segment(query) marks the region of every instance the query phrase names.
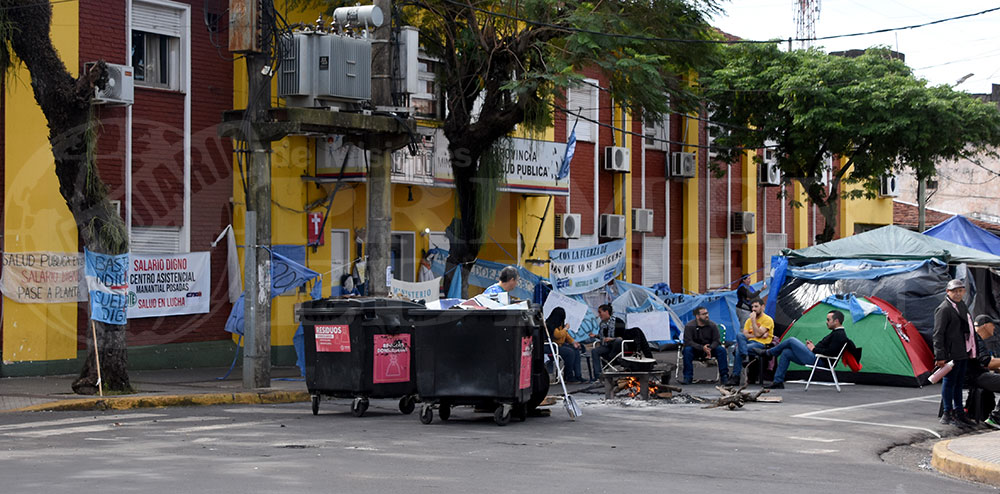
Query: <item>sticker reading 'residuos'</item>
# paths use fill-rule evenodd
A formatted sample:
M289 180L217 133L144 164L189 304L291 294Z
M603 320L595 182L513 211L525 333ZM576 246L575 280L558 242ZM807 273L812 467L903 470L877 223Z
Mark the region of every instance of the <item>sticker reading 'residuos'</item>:
M350 333L348 325L315 325L315 344L317 352L350 352Z

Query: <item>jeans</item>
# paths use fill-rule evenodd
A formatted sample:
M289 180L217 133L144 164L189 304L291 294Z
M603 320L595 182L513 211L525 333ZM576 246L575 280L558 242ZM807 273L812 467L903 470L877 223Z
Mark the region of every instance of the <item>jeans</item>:
M695 356L704 357L708 357L702 349L689 346L685 346L682 351L683 361L683 381L690 382L693 378L693 360ZM717 359L719 368L720 379L723 383L728 380L729 376L727 353L724 345L720 345L712 350L712 355Z
M745 358L753 348L765 348L764 344L757 341L750 341L741 331L737 336L736 340L737 344L735 355L735 361L733 367L733 376L740 376Z
M814 363L816 356L807 346L795 337L790 337L783 340L777 345L767 351L767 355L778 356L778 363L773 382L776 384L784 382L785 377L789 364L793 361L801 365L810 365Z
M581 352L571 344L564 344L559 346L559 353L565 365L564 376L567 381L582 381L581 356Z
M963 385L967 368L968 360L964 359L959 360L955 359L953 369L942 379L942 407L945 412L956 410L964 410L962 399L963 395Z

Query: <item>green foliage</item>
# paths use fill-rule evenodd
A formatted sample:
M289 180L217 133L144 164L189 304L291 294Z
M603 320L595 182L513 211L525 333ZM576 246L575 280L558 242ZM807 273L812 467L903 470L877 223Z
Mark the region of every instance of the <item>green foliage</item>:
M724 64L700 81L714 120L732 131L716 140L718 146L760 148L767 143L776 146L777 162L786 180L799 180L804 186L810 201L823 208L840 197L840 183L860 185L846 193L847 197L875 197L881 176L907 167L922 177L933 176L936 163L984 152L993 154L1000 141L1000 114L996 107L945 86L928 86L925 80L916 78L903 62L890 56L888 49L875 48L856 58L829 55L815 49L784 52L775 45L731 45L724 50ZM845 165L836 171L829 193L818 181L828 167L830 155L845 158ZM721 151L733 159L740 150Z
M10 45L10 41L13 37L18 35L18 27L8 18L6 9L0 9L0 74L9 74L10 68L14 65L16 58Z

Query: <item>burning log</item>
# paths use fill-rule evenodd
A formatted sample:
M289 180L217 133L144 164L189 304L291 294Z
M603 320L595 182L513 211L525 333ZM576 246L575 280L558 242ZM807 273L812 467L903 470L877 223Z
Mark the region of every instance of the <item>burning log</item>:
M764 401L759 399L762 394L770 392L766 389L762 389L754 393L745 392L746 384L737 389L721 386L715 386L722 396L713 403L702 408L728 407L731 410L743 407L745 403L751 402Z

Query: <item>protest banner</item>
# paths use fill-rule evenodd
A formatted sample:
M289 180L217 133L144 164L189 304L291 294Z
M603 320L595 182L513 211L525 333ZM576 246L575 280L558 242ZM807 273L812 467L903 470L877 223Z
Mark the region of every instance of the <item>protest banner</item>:
M112 255L97 253L85 249L85 275L90 297L90 315L91 319L113 325L124 325L127 321L126 313L128 296L127 289L129 258L129 254Z
M18 303L75 303L87 300L87 291L84 285L83 270L84 260L82 255L78 253L38 252L27 252L23 253L3 253L3 271L0 287L4 296Z
M131 254L128 278L128 319L203 313L209 312L211 295L211 261L209 252L194 252L182 254Z
M550 280L555 290L568 295L574 295L592 291L603 286L620 274L624 270L625 260L625 240L618 240L594 246L569 249L550 250Z
M408 282L392 278L391 295L414 301L421 300L428 302L434 301L440 299L440 289L441 277L422 282Z
M543 306L543 317L547 318L556 307L562 307L566 314L566 322L571 333L577 333L583 322L589 310L586 304L580 302L561 294L560 292L550 292ZM549 332L556 328L548 328Z

